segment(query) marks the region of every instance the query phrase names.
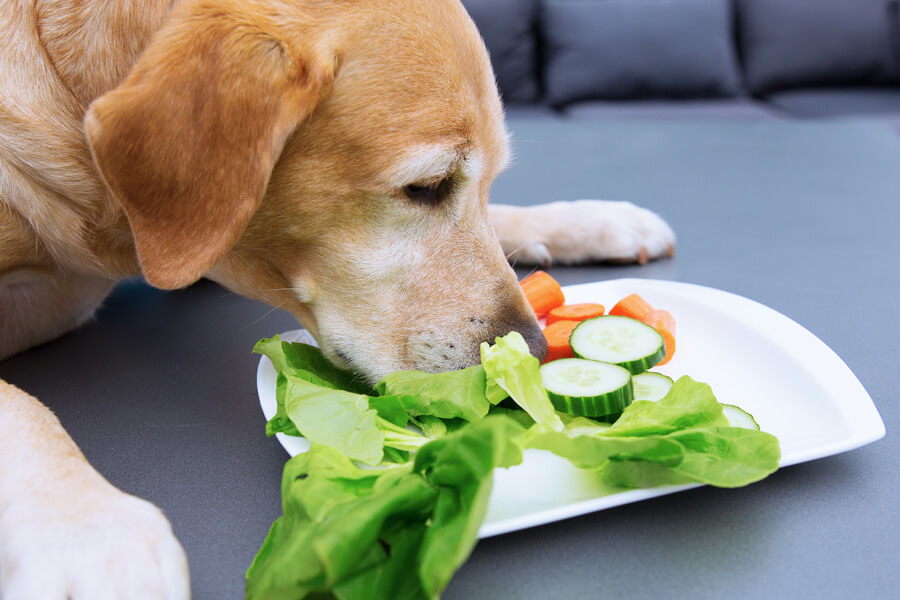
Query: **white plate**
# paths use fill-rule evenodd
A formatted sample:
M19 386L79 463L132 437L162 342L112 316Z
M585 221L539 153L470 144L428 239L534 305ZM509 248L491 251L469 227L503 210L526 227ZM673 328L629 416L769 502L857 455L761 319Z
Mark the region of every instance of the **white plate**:
M763 305L737 295L697 285L665 281L634 279L621 279L564 287L567 303L598 302L609 308L627 294L638 293L654 306L671 311L677 322L677 351L670 363L655 369L674 378L685 374L710 385L720 402L738 405L754 415L762 429L778 437L782 451L782 467L851 450L883 437L886 429L870 397L844 362L817 337L792 320ZM546 451L528 450L521 465L508 469L497 469L486 519L478 535L483 538L687 489L694 485L623 491L603 486L596 478ZM261 405L267 420L275 414L275 372L268 358L260 359L257 381ZM279 441L292 456L309 448L306 440L278 434Z

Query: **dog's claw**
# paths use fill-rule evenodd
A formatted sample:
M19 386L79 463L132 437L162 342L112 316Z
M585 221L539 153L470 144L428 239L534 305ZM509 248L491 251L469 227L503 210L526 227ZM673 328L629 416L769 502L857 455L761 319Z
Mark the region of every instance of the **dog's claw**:
M547 246L543 243L537 243L532 245L531 250L531 254L537 263L542 265L546 269L550 267L552 263L552 256Z
M637 259L637 263L642 266L648 264L648 253L647 248L642 246L638 252Z

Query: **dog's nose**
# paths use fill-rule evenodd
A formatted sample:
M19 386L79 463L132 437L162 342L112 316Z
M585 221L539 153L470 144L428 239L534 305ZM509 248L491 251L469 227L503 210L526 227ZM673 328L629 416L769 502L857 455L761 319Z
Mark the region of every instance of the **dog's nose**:
M548 343L542 331L538 326L529 324L525 331L519 330L528 345L530 353L541 361L546 357L548 350Z
M530 353L541 361L546 357L548 350L548 344L543 332L530 309L527 314L523 314L517 310L510 310L503 313L504 317L498 321L493 334L489 336L489 342L494 343L495 336L502 336L512 331L520 333L528 345Z

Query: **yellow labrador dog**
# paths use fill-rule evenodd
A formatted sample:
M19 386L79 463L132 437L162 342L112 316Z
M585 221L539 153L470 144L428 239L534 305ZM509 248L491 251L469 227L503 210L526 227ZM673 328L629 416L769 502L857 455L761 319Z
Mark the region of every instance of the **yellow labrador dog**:
M510 156L500 101L484 45L458 0L4 0L0 5L0 359L61 335L87 321L118 279L140 275L159 288L180 288L206 276L237 292L288 310L318 339L329 358L374 380L396 369L450 370L475 363L479 343L514 329L523 333L538 356L546 346L503 252L536 262L615 259L642 261L672 252L672 231L655 215L627 204L594 201L527 209L487 205L489 186ZM0 577L3 600L139 598L185 598L189 593L186 559L164 516L154 506L116 490L89 465L53 415L36 398L0 380Z

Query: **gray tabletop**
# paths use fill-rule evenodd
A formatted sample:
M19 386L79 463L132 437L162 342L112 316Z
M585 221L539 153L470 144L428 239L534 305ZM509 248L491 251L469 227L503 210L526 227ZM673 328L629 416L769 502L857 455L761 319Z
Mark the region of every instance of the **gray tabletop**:
M656 210L668 220L679 236L676 258L640 267L593 266L550 270L564 284L622 277L642 277L698 283L745 295L789 316L817 335L844 359L870 393L887 427L887 438L857 450L783 469L761 483L735 490L700 488L484 540L448 587L447 600L611 598L883 598L893 596L900 581L900 515L900 445L893 433L900 419L897 401L900 274L896 237L900 216L900 138L891 130L869 123L699 123L514 120L509 124L516 141L516 164L495 184L493 201L523 204L562 199L591 198L626 199ZM279 481L286 455L274 439L266 438L255 386L257 357L249 352L257 339L297 326L290 316L203 282L183 291L164 293L131 281L120 286L94 322L67 337L0 363L0 376L38 396L55 411L92 463L115 485L157 503L169 517L189 556L195 599L240 598L244 572L280 510Z

